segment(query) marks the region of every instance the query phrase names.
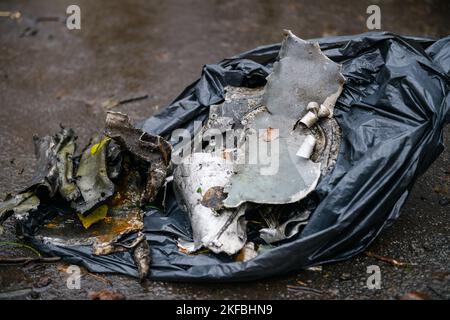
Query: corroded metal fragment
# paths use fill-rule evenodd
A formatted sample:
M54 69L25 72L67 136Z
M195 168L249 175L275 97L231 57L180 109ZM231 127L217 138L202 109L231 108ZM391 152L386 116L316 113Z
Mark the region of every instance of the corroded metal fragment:
M35 153L37 158L37 168L31 182L31 186L27 190L46 190L46 193L51 197L58 191L68 201L75 200L80 194L75 182L73 163L73 157L75 150L75 136L73 130L62 128L59 132L53 136L46 136L42 138L34 136Z
M151 257L150 254L150 248L148 243L143 233L139 233L138 236L139 241L133 249L133 258L136 265L138 269L138 274L141 281L145 279L148 274L150 270Z
M36 153L38 157L38 169L32 185L14 197L0 203L0 224L13 214L19 218L31 212L46 220L42 226L37 230L36 237L45 243L67 247L82 245L92 246L92 255L103 255L130 250L135 261L140 279L145 278L149 271L150 249L144 234L139 233L132 244L125 240L126 236L143 230L143 206L154 199L165 181L169 168L172 146L161 137L151 135L133 127L125 114L109 112L107 118L106 135L93 139L79 156L73 156L76 148L74 132L63 128L59 134L35 139Z
M142 202L149 202L153 201L159 189L163 185L168 172L172 149L171 145L162 137L153 135L136 128L131 124L127 115L117 112L107 112L105 134L116 141L122 148L126 150L134 157L137 162L143 162L147 164L146 177L147 184L143 191L142 198Z

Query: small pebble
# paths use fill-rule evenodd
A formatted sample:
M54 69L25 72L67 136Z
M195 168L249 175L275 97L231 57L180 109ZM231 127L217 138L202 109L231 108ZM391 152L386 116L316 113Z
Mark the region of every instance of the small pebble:
M348 273L342 273L339 278L340 280L345 281L349 280L351 279L351 275Z

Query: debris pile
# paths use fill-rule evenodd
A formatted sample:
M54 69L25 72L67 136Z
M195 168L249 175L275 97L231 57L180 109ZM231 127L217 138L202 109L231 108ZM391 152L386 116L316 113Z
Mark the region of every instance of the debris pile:
M236 254L242 249L255 248L253 243L247 245L246 212L254 210L261 226L259 230L261 239L270 244L290 238L297 234L301 226L307 223L310 212L307 208L300 209L308 201L307 197L316 186L320 178L333 168L338 153L340 138L340 129L333 117L333 109L345 81L340 71L340 66L329 59L322 53L318 45L301 40L287 31L279 56L264 88L246 88L226 87L225 102L210 107L209 118L199 134L206 144L201 152L194 152L184 156L175 166L173 179L176 192L185 210L189 214L193 231L193 243L179 239L179 246L188 253L204 247L216 253L224 252L230 255ZM284 216L281 205L295 203L299 209L295 215ZM173 153L189 151L184 144Z
M342 90L345 81L340 71L341 66L327 58L316 43L306 42L287 31L278 57L264 87L248 88L227 86L223 103L210 106L208 119L188 143L180 144L172 153L172 146L160 136L150 134L134 127L125 114L108 111L104 133L94 139L78 154L76 148L76 137L73 130L64 128L56 135L35 139L38 167L30 187L0 204L0 224L13 214L18 219L45 213L48 218L34 235L43 242L63 246L90 245L94 256L128 251L132 254L141 279L145 278L149 271L151 249L142 230L145 207L159 203L163 208L166 188L172 183L179 203L190 218L193 240L178 239L178 249L186 254L194 254L202 248L216 254L223 253L234 257L235 261L248 261L273 245L296 236L309 219L313 200L311 194L320 179L334 168L340 144L341 131L333 116L334 105ZM202 148L190 152L191 146L200 139ZM175 129L170 141L178 139Z
M151 135L133 127L125 114L108 112L104 135L94 138L77 156L76 151L76 137L73 130L63 128L57 135L34 139L38 164L31 186L22 192L0 204L0 224L13 214L18 219L24 219L31 215L46 215L50 217L37 232L36 237L45 242L64 246L85 245L92 245L92 254L97 255L104 255L116 252L131 251L141 278L145 277L149 271L150 249L144 235L139 232L143 227L143 209L145 205L154 201L165 180L169 168L172 146L161 137ZM138 231L136 238L129 243L121 241L125 236Z

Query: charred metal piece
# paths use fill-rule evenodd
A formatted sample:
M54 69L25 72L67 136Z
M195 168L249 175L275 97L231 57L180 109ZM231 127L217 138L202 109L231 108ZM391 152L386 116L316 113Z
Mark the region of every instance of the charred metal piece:
M93 255L106 255L119 252L124 252L131 251L132 253L133 259L138 270L138 275L141 281L145 279L149 272L150 268L151 259L150 252L150 248L146 239L145 234L139 232L134 240L129 244L123 243L117 240L124 236L122 235L118 236L115 240L105 243L100 243L96 242L93 246Z
M301 227L307 224L311 213L308 209L306 209L296 213L296 214L285 221L281 223L280 220L280 211L273 207L266 207L265 211L262 215L267 225L267 227L259 230L261 238L267 243L270 244L280 241L288 239L296 235Z
M252 242L247 242L236 257L236 261L245 262L250 260L254 258L258 255L258 253L255 249L255 244Z
M122 171L123 152L122 152L121 148L118 144L111 140L109 142L107 146L107 153L106 157L107 163L107 167L108 177L113 181L115 181L119 176Z
M133 255L134 261L138 269L138 274L141 281L145 279L148 274L150 270L151 257L150 254L150 248L148 243L143 232L138 234L139 241L135 247L134 246Z
M206 207L211 208L217 211L223 208L223 201L227 196L228 195L224 192L224 188L220 186L216 186L208 189L203 196L201 202L202 205Z
M29 211L37 208L40 202L39 198L35 196L33 192L26 192L14 196L0 203L0 227L8 218L14 214L16 217L20 219L25 217Z
M314 136L312 135L307 135L304 140L296 154L298 156L303 158L308 159L310 158L314 150L315 144L316 144L316 140Z
M256 88L251 88L226 86L225 89L225 96L224 101L220 104L210 106L209 115L209 119L204 127L204 131L212 128L219 129L223 134L226 130L233 129L235 130L244 127L245 123L242 123L244 116L251 112L261 105L261 101L264 91L264 87Z
M53 136L46 136L42 138L34 136L35 153L37 158L37 168L31 182L31 186L27 190L45 189L50 198L58 191L66 200L71 201L78 197L80 193L75 183L73 163L73 155L75 151L75 142L76 138L73 131L62 127L60 132Z
M340 143L340 128L332 116L334 104L342 89L344 79L340 72L340 66L322 54L317 44L306 42L287 32L278 59L265 87L257 89L226 87L225 102L210 107L209 119L202 130L203 134L210 132L215 138L209 142L203 153L195 153L189 156L175 169L174 179L176 190L190 218L194 234L194 244L178 242L188 252L194 251L202 246L210 248L214 252L224 252L231 254L242 248L245 242L238 236L246 230L227 234L223 239L233 244L232 250L213 246L212 235L220 223L226 229L230 220L235 225L239 225L234 217L241 217L246 203L269 204L286 204L300 201L312 191L321 177L334 167ZM296 235L300 227L307 223L309 214L303 212L285 221L275 220L260 232L262 238L270 244ZM248 144L256 138L258 148L262 146L270 150L270 155L265 155L260 163L245 162L252 157ZM274 174L263 174L264 167L271 158L280 160ZM237 138L230 144L226 135L233 130ZM271 149L271 143L279 147ZM221 146L217 141L226 141Z

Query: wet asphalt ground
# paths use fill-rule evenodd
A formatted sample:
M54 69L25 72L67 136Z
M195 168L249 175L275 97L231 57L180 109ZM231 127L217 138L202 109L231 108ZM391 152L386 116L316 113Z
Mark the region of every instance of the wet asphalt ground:
M16 1L2 0L0 4L0 11L20 11L20 20L0 17L0 198L26 186L32 176L35 163L32 140L34 133L41 136L57 132L60 124L74 128L79 135L79 145L84 145L90 136L102 129L105 117L105 107L112 101L147 95L147 99L119 106L115 110L125 112L137 122L159 111L199 76L203 66L257 46L281 41L281 29L290 29L299 36L306 38L366 32L366 9L369 4L378 4L382 11L382 29L408 35L443 37L450 33L450 3L446 1L239 1L43 1ZM447 148L424 175L420 177L398 221L378 238L369 249L373 253L407 263L405 268L361 254L345 262L322 266L322 271L306 271L257 282L226 284L196 284L147 281L141 285L135 279L114 275L94 275L84 271L80 290L71 290L66 287L67 273L65 264L30 264L23 266L0 266L0 299L88 299L90 293L106 288L121 293L128 299L324 299L395 299L408 294L420 298L450 299L450 153ZM78 4L82 11L82 29L70 31L65 26L65 9L70 4ZM369 290L366 285L368 275L366 271L369 265L378 265L381 270L381 289ZM0 256L33 255L29 251L1 245ZM13 222L8 221L0 241L15 241ZM450 133L448 125L444 131L445 145L450 147ZM300 285L316 290L307 292L291 288Z

